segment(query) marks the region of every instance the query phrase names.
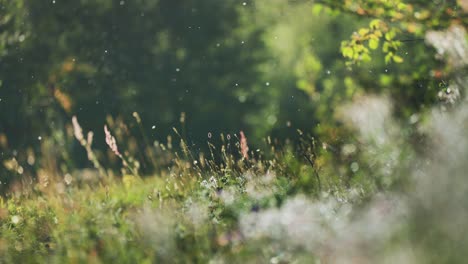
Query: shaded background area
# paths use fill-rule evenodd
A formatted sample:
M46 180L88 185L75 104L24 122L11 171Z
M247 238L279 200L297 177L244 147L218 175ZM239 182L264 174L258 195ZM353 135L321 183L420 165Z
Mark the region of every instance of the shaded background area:
M84 130L95 131L94 147L100 151L99 159L115 165L106 153L102 127L106 123L122 128L121 143L137 149L144 143L130 140L130 135L141 137L134 113L141 117L143 130L151 145L155 140L165 142L175 126L195 151L206 150L206 140L216 141L220 133L233 135L241 130L245 131L252 146L260 146L266 136L297 140L298 130L315 136L337 148L353 137L336 118L336 107L364 92L389 94L396 102L395 115L404 120L437 102L437 93L447 85L441 76L435 74L444 64L434 58L435 51L420 38L403 43L400 52L406 63L386 65L382 59L348 69L340 52L340 41L349 38L358 26L367 25L369 21L349 14L316 11L311 1L213 0L185 0L122 1L118 0L41 1L1 0L0 23L0 137L2 160L15 159L23 168L20 174L34 175L39 168L51 166L64 173L73 169L91 166L79 144L73 138L70 120L76 114ZM4 183L15 176L2 168L1 178Z

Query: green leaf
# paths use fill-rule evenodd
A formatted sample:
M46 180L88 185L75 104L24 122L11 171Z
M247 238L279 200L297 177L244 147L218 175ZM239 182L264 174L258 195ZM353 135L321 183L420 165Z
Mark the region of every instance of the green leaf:
M396 35L396 32L393 30L390 31L385 34L385 38L387 41L391 41Z
M389 51L390 46L389 42L384 42L382 49L383 52L386 53Z
M365 54L362 54L361 60L365 62L367 62L371 61L371 58L369 54L367 53L363 53Z
M377 49L379 45L379 40L374 38L373 38L369 40L369 48L373 50Z
M369 29L365 28L361 28L362 29L359 29L358 33L360 34L358 35L365 36L369 31Z
M379 28L379 26L381 22L381 20L379 19L375 19L371 21L369 25L371 29L375 29Z
M401 63L405 60L401 57L396 55L394 56L393 57L393 61L396 63Z
M392 51L391 53L390 51L385 57L385 63L388 64L391 62L393 55Z
M406 9L407 5L404 3L398 3L397 7L399 10L403 10Z
M343 47L342 49L342 53L344 57L352 58L353 56L354 51L353 50L351 47Z
M322 11L324 8L324 6L320 4L315 4L312 9L313 14L315 15L319 15Z

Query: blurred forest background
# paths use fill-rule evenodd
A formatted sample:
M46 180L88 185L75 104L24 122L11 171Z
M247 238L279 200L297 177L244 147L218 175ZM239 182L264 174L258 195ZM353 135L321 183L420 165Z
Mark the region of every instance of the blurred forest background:
M0 147L2 163L0 175L3 191L13 179L34 178L42 170L64 174L80 168L92 167L83 149L73 135L72 116L76 116L84 130L94 132L93 148L97 150L98 159L108 167L119 167L119 162L105 146L103 126L109 124L123 148L144 160L149 156L137 152L160 141L167 145L174 138L174 126L195 153L207 151L207 141L218 142L221 134L235 138L241 130L245 132L252 150L263 147L268 136L280 144L297 144L303 134L319 138L320 146L331 151L322 155L337 164L335 168L341 174L352 173L348 162L358 159L359 151L349 144L355 136L340 120L337 109L342 105L367 93L387 95L395 104L393 115L400 123L408 124L402 132L414 136L414 145L421 145L422 140L414 130L414 124L420 121L421 114L435 105L451 107L464 90L449 88L457 84L467 84L460 80L466 69L465 63L461 71L456 62L442 59L427 37L427 31L446 30L455 24L466 28L466 1L404 1L382 1L394 3L379 7L380 1L226 0L132 0L67 1L63 0L34 1L18 0L0 0ZM384 49L365 31L370 22L372 31L381 27L387 32L380 42ZM143 168L143 174L152 173L154 168ZM360 47L360 36L369 47ZM343 146L347 146L349 151L343 154ZM374 50L369 56L365 51Z
M0 0L0 263L396 263L466 263L468 243L468 99L468 0L63 0Z

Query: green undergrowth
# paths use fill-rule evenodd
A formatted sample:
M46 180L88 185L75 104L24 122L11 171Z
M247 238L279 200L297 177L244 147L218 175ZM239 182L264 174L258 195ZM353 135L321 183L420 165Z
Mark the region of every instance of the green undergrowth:
M315 179L307 177L297 180L277 176L273 173L258 175L248 172L242 173L233 173L203 176L156 176L143 178L127 175L117 179L108 179L91 183L57 180L48 183L46 187L38 185L31 189L9 195L0 200L0 253L2 263L157 263L161 262L174 263L206 263L219 257L241 262L245 259L263 261L266 255L258 255L257 245L244 239L238 225L239 216L246 213L255 212L267 208L280 206L286 197L307 187L306 181Z

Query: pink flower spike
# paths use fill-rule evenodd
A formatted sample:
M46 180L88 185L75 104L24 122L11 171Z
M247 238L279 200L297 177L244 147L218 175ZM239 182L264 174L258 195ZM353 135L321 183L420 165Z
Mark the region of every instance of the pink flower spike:
M122 156L118 149L115 137L113 137L107 127L107 125L104 126L105 138L106 143L114 153L114 154L121 158L122 158Z
M83 139L84 138L83 135L82 129L77 120L76 116L73 116L72 119L73 129L75 138L79 141L81 142Z
M89 131L87 135L87 143L90 147L92 145L93 137L94 135L92 131Z
M248 159L248 154L249 148L247 143L247 139L243 131L240 131L240 145L241 151L243 158Z

